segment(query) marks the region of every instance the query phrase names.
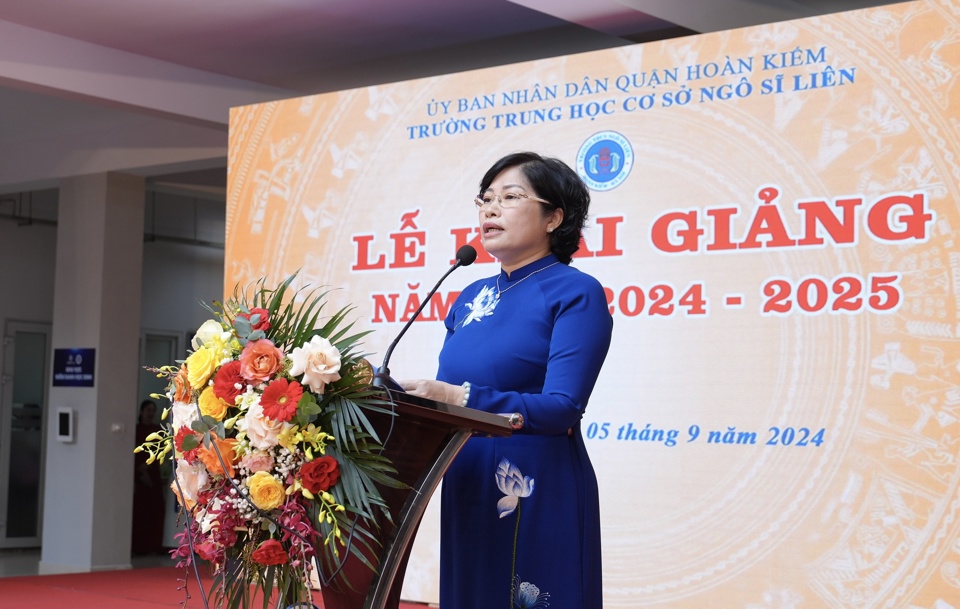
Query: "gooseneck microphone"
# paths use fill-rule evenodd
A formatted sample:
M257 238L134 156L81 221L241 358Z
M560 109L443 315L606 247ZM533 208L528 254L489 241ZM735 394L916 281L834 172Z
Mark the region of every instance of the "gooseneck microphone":
M477 252L475 248L469 245L464 245L457 250L455 263L446 272L423 300L417 310L410 318L390 345L385 353L382 364L374 375L372 384L376 387L387 388L398 391L403 391L399 384L390 377L388 364L393 351L407 330L420 314L442 283L453 271L462 266L469 266L477 259Z

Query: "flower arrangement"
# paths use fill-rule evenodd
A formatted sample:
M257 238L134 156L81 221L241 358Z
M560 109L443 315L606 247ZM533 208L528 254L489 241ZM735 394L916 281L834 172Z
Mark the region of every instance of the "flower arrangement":
M350 553L372 568L367 556L375 541L376 519L390 515L376 484L398 487L394 471L365 412L390 412L369 384L371 369L356 348L365 333L350 334L352 323L344 323L351 308L340 309L319 326L326 293L289 293L293 275L274 290L259 281L249 295L236 289L232 299L206 307L215 315L198 329L186 361L154 370L169 379L166 396L172 405L162 413L163 430L150 435L135 451L148 453L148 462L172 458L175 473L172 488L187 517L178 548L172 552L180 567L196 566L195 556L212 565L214 582L203 602L231 609L248 606L252 597L262 592L265 608L313 603L308 579L315 568L325 584Z

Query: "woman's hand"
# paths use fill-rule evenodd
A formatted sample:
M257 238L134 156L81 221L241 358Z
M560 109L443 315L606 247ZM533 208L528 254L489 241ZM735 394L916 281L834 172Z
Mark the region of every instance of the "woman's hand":
M400 385L407 393L440 402L459 406L463 404L465 393L465 387L458 385L454 385L440 381L423 379L400 381Z

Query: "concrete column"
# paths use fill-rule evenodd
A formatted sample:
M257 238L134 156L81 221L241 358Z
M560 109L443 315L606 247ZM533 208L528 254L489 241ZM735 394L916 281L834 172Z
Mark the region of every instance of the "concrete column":
M60 406L75 410L75 430L73 443L58 442L56 424L47 425L41 574L129 568L131 521L139 350L145 185L142 177L109 173L69 178L61 181L54 296L53 348L95 348L95 387L51 387L49 400L52 423Z

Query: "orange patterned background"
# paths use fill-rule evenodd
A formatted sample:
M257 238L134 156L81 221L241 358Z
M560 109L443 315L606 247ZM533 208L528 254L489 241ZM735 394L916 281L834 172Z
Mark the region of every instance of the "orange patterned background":
M458 246L477 237L471 200L483 171L504 153L528 148L588 167L618 165L618 186L594 191L585 255L573 263L607 286L615 322L614 344L583 424L601 484L606 606L612 607L878 608L960 609L960 318L960 250L956 241L960 218L957 72L960 68L960 7L954 2L929 0L233 109L230 126L226 291L265 276L275 281L300 268L299 282L333 287L331 306L353 304L359 328L376 330L365 345L376 363L411 311L450 264ZM438 318L462 285L499 269L483 255L477 263L450 276L423 321L415 322L394 355L390 370L399 378L433 376L444 329ZM421 531L405 585L406 598L436 601L437 554L434 505ZM628 149L616 158L590 154L586 142L616 136Z

